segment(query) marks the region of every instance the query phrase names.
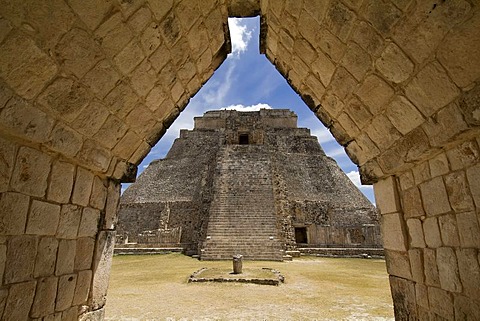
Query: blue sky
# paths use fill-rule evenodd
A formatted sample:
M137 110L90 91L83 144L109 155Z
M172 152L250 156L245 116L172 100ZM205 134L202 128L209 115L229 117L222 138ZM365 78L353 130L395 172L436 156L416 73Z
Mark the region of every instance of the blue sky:
M294 111L298 116L298 126L309 128L312 135L317 137L326 154L336 160L338 164L361 191L374 203L373 190L371 186L361 186L357 166L353 164L345 153L343 147L337 143L330 133L309 109L270 62L263 55L259 54L259 18L229 19L229 25L232 42L232 52L209 80L190 101L186 108L175 121L166 133L139 166L138 170L139 174L145 169L152 160L165 157L173 142L179 135L180 129L193 129L193 117L202 116L205 111L224 108L233 108L243 111L256 110L260 107L265 108L285 108ZM123 191L128 185L123 184Z

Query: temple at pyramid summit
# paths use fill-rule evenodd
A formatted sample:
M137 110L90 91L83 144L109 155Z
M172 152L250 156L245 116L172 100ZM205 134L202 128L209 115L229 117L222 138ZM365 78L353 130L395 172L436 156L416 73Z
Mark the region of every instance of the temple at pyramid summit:
M309 129L297 127L297 115L287 109L264 109L254 112L242 112L231 110L210 111L195 119L194 130L182 130L165 158L153 161L140 176L125 192L121 199L117 232L117 249L130 249L181 248L187 255L197 255L203 260L231 259L233 255L240 254L250 260L285 260L302 252L352 254L378 250L382 248L377 210L341 170L335 161L326 155Z

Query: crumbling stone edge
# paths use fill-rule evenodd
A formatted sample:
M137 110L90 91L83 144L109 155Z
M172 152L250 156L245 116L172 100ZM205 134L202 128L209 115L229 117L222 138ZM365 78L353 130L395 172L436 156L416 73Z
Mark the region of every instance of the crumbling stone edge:
M281 284L279 283L284 283L285 278L278 270L267 268L262 268L262 270L268 270L272 272L276 277L275 279L255 278L243 278L240 276L236 278L224 278L220 277L214 278L209 278L197 277L203 272L209 268L201 268L190 276L187 283L201 283L208 282L231 283L249 283L263 285L272 285L277 286Z

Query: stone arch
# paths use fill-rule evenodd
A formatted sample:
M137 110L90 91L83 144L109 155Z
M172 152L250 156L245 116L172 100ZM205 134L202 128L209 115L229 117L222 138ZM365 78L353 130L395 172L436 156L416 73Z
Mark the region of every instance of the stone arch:
M62 319L102 318L112 251L120 183L134 179L137 165L230 51L227 17L261 15L261 49L359 166L363 183L373 183L381 216L388 268L397 319L425 319L436 314L447 319L478 318L480 228L479 223L480 187L479 91L480 13L476 1L379 1L207 0L128 1L60 0L36 1L2 0L0 4L0 265L0 313L6 321L60 315Z

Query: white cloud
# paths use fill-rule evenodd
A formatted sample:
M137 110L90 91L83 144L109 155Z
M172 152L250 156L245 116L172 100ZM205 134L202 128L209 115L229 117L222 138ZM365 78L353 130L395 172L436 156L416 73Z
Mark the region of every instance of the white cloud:
M236 78L233 72L235 68L235 64L229 64L225 74L221 82L217 82L212 84L210 89L204 93L200 94L200 95L197 101L202 101L213 109L219 108L220 106L224 105L224 101L230 91L232 83Z
M340 156L344 156L348 157L343 147L339 145L338 147L331 149L325 149L325 153L329 156L333 158Z
M369 185L362 185L361 182L360 176L358 171L350 171L349 173L345 173L354 184L357 188L364 190L369 190L373 189L373 186Z
M273 108L269 105L264 103L259 103L255 105L253 105L245 106L241 104L231 105L220 109L225 110L235 110L243 112L254 111L258 111L261 109L271 109Z
M326 144L324 143L335 141L334 137L332 135L329 130L324 127L321 127L317 125L316 127L318 127L316 129L312 130L312 135L317 137L320 144Z
M247 50L248 44L252 37L252 30L247 30L247 26L241 24L243 19L235 18L229 18L228 20L230 32L231 41L232 45L232 57L238 57L239 55Z

